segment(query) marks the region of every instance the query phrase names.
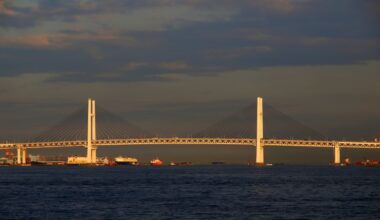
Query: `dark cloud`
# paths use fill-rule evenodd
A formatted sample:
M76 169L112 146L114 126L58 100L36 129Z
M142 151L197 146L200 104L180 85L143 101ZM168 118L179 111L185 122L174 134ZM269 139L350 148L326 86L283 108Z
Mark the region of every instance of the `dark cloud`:
M164 6L184 6L207 10L217 7L233 7L239 12L230 19L225 20L221 19L210 22L194 22L190 25L179 27L173 26L161 31L126 31L119 25L114 29L94 30L76 29L63 27L50 34L49 28L29 34L22 33L10 36L0 36L0 47L5 56L0 58L0 75L14 76L27 73L58 73L50 82L65 81L75 82L92 81L121 81L162 80L161 75L169 73L202 74L211 74L240 69L250 69L273 66L304 65L347 64L379 59L379 22L368 15L368 5L375 4L371 1L330 1L326 2L314 1L281 1L281 5L274 1L239 1L234 3L223 1L217 4L213 1L127 1L50 1L44 0L38 2L38 7L33 9L15 4L7 6L14 14L0 14L5 19L0 19L0 25L21 29L27 27L37 27L47 21L63 21L74 26L80 17L111 12L124 14L137 9ZM135 68L125 68L136 63L145 63ZM93 25L85 23L79 25Z

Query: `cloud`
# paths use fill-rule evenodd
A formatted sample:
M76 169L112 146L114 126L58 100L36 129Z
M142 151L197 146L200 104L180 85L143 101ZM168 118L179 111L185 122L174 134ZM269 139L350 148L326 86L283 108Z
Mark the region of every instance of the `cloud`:
M0 15L3 14L1 15L11 16L15 16L16 14L16 12L12 9L8 7L8 2L7 2L4 0L0 0Z
M331 43L332 39L330 39L326 37L308 37L301 39L301 42L305 44L306 45L323 45Z
M0 36L0 45L9 47L14 46L27 46L31 47L54 48L62 48L71 46L79 42L98 42L102 41L113 42L118 42L119 36L115 33L100 33L77 33L71 34L61 33L37 34L32 35L16 36L8 35ZM123 37L123 42L127 44L134 42L133 38L126 36Z
M208 74L195 76L184 74L165 74L166 80L158 81L137 81L126 83L120 80L114 81L76 82L67 81L51 84L47 80L61 73L27 74L16 77L3 77L0 81L0 87L8 91L0 94L0 104L11 100L15 103L35 103L35 114L54 119L57 113L69 112L84 105L88 97L93 97L97 100L97 104L124 113L126 117L137 116L136 120L142 125L149 129L153 126L153 130L160 131L160 126L171 126L175 131L177 127L183 131L188 131L189 127L200 128L209 124L255 101L256 96L262 95L265 102L275 106L290 115L301 119L308 124L321 128L343 128L347 126L353 126L364 122L370 118L379 118L379 104L380 94L378 90L380 83L378 71L380 61L373 61L361 64L312 66L283 66L258 69L250 69L221 72L218 78ZM10 124L19 117L18 113L26 109L19 108L26 105L10 105L8 114L1 114L0 119ZM367 130L360 131L360 135L366 135ZM177 119L184 123L178 124ZM195 118L202 119L196 122ZM0 125L6 127L6 123ZM68 107L63 105L69 103ZM152 125L153 121L158 123ZM335 82L344 82L339 84Z
M77 19L78 25L80 25L86 30L91 31L101 29L117 29L125 32L148 31L164 31L168 29L178 29L192 24L214 22L220 20L228 19L234 15L237 11L224 9L198 9L181 5L167 6L145 7L132 9L122 13L116 13L112 11L107 11L89 16L87 15L78 16Z
M137 62L134 61L130 62L125 65L123 65L117 69L121 72L128 72L137 70L148 67L149 65L150 67L150 64L146 62Z
M369 11L371 16L373 16L373 18L378 20L380 17L380 2L377 0L368 0L364 3L366 3L368 11Z
M15 2L15 10L21 16L11 19L7 19L0 22L0 26L12 28L37 27L43 26L44 23L58 22L65 23L73 28L79 27L84 31L95 31L112 29L116 29L126 31L161 31L170 28L177 28L194 23L203 22L211 22L219 20L229 19L238 12L234 9L222 7L198 7L199 3L193 3L193 1L174 2L166 1L118 1L75 1L71 0L63 1L58 1L40 0L37 5L17 5ZM10 13L10 9L6 9L4 5L3 12Z
M0 35L0 45L5 46L19 45L22 46L43 47L46 47L51 46L51 40L49 40L49 37L45 35L35 35L33 36L13 37L1 37Z
M273 48L270 46L264 45L261 45L257 46L252 46L236 48L219 49L213 50L208 51L205 56L208 59L226 59L231 60L240 58L246 56L250 56L253 54L263 54L267 53L272 52Z
M12 8L18 15L0 22L17 24L17 28L0 28L0 49L4 52L0 59L0 75L36 74L43 72L62 72L49 82L68 81L72 82L95 81L160 81L169 79L165 75L179 72L193 76L208 75L216 76L224 71L233 71L239 69L257 69L276 66L348 64L364 62L368 60L380 58L379 47L378 22L368 19L367 4L346 0L342 7L346 10L337 10L338 2L302 1L293 0L281 1L218 1L218 5L211 1L169 1L165 0L149 1L69 1L40 1L30 6L13 3ZM23 65L18 65L22 59Z
M263 10L267 10L276 12L281 13L290 13L301 8L303 2L304 3L309 1L307 0L251 0L250 2L254 7L258 7Z
M190 68L190 65L185 63L186 62L162 62L159 64L159 68L160 67L164 69L171 70L182 70Z

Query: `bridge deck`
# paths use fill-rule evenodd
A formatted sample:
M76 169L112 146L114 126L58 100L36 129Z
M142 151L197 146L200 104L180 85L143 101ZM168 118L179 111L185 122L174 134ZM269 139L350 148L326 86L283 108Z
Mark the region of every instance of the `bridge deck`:
M176 137L172 138L145 138L123 139L107 139L93 141L93 146L119 146L142 145L233 145L252 146L256 146L256 139L238 138L179 138ZM311 147L332 148L337 144L342 148L350 148L363 149L367 148L380 149L380 142L369 142L361 141L363 142L349 141L336 141L328 140L324 141L318 140L301 140L279 139L263 139L264 146L269 147ZM85 140L74 140L72 141L61 141L41 142L19 143L6 143L0 144L0 149L10 149L19 147L28 148L55 148L78 147L85 147L87 143Z

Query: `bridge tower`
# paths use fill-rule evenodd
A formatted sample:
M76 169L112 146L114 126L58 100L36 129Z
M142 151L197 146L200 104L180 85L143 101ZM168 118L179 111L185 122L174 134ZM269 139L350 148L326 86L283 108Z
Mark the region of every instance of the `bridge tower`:
M263 165L264 163L264 155L263 132L264 132L263 127L263 101L261 97L258 97L257 100L257 120L256 147L256 165Z
M87 162L90 163L96 163L96 156L97 146L94 146L92 142L96 140L96 117L95 104L95 100L89 99L88 102L88 116L87 135Z

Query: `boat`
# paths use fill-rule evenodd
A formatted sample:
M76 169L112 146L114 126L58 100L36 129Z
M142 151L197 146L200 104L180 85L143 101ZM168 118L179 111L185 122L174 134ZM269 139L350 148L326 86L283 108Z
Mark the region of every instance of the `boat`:
M137 159L136 158L128 157L124 157L120 156L115 158L115 163L118 165L137 165L139 164Z
M373 167L380 167L380 161L378 160L366 160L364 161L360 161L356 162L357 167L358 166Z
M168 165L173 166L188 166L192 165L192 162L170 162L170 164Z
M46 162L38 161L31 161L31 165L36 166L34 165L39 166L43 166L48 164Z
M73 156L69 156L67 159L66 165L86 165L88 164L87 157Z
M210 163L213 165L223 165L226 163L222 161L215 161Z
M163 163L159 158L155 158L157 159L154 159L150 161L150 165L155 166L159 166L163 165Z

